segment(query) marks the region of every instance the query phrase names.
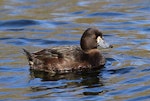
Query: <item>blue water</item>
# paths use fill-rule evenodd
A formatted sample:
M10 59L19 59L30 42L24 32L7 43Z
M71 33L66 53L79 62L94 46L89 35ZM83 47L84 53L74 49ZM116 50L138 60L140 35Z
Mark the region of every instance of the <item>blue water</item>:
M131 0L133 1L125 0L98 0L92 1L76 0L68 1L64 0L56 1L43 0L45 1L35 0L26 1L24 0L10 0L12 1L3 0L0 4L0 70L0 100L3 101L64 101L114 101L149 101L150 99L150 49L150 2L149 0ZM85 72L79 73L53 74L35 71L30 71L26 58L22 52L22 48L25 48L32 52L53 46L74 45L78 45L81 36L85 29L90 27L99 28L104 34L104 38L115 47L111 49L102 49L101 51L106 58L107 62L103 69L95 71Z

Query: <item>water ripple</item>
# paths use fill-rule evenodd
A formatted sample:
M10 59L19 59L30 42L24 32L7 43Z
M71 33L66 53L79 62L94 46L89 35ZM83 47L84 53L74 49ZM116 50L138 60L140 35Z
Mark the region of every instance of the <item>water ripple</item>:
M71 41L67 40L69 41L61 40L47 39L38 39L32 38L34 39L30 38L26 38L22 37L18 38L7 37L3 38L0 38L1 41L2 39L3 43L15 45L20 46L29 45L27 44L34 43L36 45L42 45L40 46L48 45L52 45L50 46L57 45L59 44L60 45L68 45L79 44L79 42L78 41L74 41L70 40Z
M20 27L34 25L39 24L37 21L33 20L27 20L23 19L25 20L15 20L1 21L0 24L0 28L3 27Z
M120 12L95 12L93 13L88 15L90 18L90 16L93 17L101 16L102 17L107 17L120 16L124 16L126 15Z

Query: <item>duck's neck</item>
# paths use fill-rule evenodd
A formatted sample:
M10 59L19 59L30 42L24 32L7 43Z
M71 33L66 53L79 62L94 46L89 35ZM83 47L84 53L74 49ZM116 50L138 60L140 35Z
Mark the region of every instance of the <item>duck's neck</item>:
M93 65L91 66L99 66L99 64L102 58L102 55L101 55L99 50L97 49L90 49L92 50L84 51L86 58L87 61L91 64Z

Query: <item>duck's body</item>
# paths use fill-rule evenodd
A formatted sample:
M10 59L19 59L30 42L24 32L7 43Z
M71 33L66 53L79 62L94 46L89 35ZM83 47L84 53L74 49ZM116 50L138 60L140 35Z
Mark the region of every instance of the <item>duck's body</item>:
M51 72L62 72L78 70L80 71L85 70L96 68L101 68L105 63L105 59L97 48L98 44L97 45L97 40L99 36L102 37L101 33L98 30L90 28L86 30L82 36L81 39L80 43L81 47L79 46L66 46L52 47L49 49L44 49L40 51L34 53L30 53L26 50L24 48L24 51L26 54L28 61L29 61L30 69L42 71ZM89 40L86 39L90 38L89 39Z
M43 71L50 72L64 72L73 71L75 70L80 71L88 69L97 68L100 66L103 66L105 63L105 58L100 54L99 50L96 49L88 52L87 53L83 52L83 50L78 46L65 46L61 47L52 47L49 49L44 49L38 52L34 53L30 53L25 50L24 51L29 54L26 56L28 57L30 68L31 69Z

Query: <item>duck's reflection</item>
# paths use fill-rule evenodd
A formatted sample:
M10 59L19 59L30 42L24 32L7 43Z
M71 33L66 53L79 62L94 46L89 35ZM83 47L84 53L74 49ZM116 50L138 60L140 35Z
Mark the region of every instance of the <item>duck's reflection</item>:
M91 80L92 81L99 81L101 75L100 70L91 71L93 70L84 72L82 71L83 72L78 72L64 73L56 73L56 74L45 72L38 71L32 70L30 70L30 75L32 79L36 78L40 78L42 82L43 81L56 81L61 79L72 80L82 79L87 81Z
M54 74L44 72L34 71L30 71L30 74L32 78L32 80L38 78L42 79L41 80L41 86L35 87L31 87L32 91L40 91L51 89L51 90L54 89L64 89L64 90L71 87L75 87L80 88L81 86L81 89L86 89L86 90L81 93L84 95L97 95L102 92L104 91L100 90L90 92L90 90L87 90L89 89L97 87L100 88L98 87L104 86L103 81L102 83L102 78L100 70L95 70L97 71L80 72L72 73ZM59 85L59 84L57 85L57 83L56 84L55 86L52 86L51 84L52 82L57 82L61 83L63 83L63 85ZM42 83L45 82L44 83L48 81L47 85L43 87ZM49 83L49 84L48 86L48 82ZM49 82L51 82L51 83L50 83Z

